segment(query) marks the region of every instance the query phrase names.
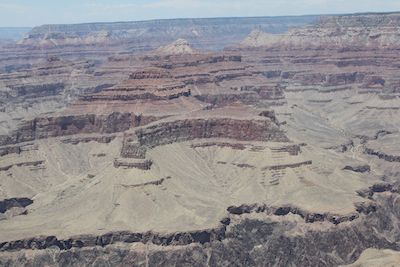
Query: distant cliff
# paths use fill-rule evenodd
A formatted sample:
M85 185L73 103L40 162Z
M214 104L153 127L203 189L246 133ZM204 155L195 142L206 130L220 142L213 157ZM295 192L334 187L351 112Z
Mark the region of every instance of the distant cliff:
M37 46L63 46L102 45L123 44L127 45L133 50L146 50L156 48L171 42L179 38L183 38L187 40L196 47L210 49L219 49L239 42L255 29L273 33L281 33L286 31L290 28L308 25L316 21L317 16L299 16L295 17L264 17L242 18L220 18L198 19L178 19L129 22L101 23L93 23L66 25L45 25L34 28L18 43L22 45Z
M293 28L284 33L278 34L264 32L257 29L252 32L241 44L241 48L260 47L267 49L281 50L283 49L290 50L302 50L315 49L319 50L328 49L335 49L350 50L354 51L362 49L399 49L399 41L400 13L387 13L383 14L373 13L369 14L338 15L336 16L324 16L319 18L316 24L297 28Z

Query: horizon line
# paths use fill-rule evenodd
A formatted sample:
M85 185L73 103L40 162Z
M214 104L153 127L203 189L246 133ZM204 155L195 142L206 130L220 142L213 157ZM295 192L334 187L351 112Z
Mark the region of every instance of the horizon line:
M257 18L274 18L297 17L309 17L336 16L340 16L375 15L381 15L400 14L400 10L398 11L376 12L372 11L364 12L337 13L304 14L296 15L287 15L251 16L237 16L205 17L185 17L163 18L153 18L142 20L134 20L112 21L96 21L88 22L66 23L47 23L38 25L30 26L0 26L0 29L4 29L8 28L12 29L25 28L33 29L35 28L49 26L72 25L77 25L100 24L136 23L149 22L159 21L178 20L203 20L208 19L212 20L223 19L234 19Z

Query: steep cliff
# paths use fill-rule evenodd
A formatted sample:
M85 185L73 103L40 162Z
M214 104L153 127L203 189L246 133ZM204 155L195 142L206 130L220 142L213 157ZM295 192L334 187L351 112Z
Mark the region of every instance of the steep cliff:
M400 15L396 13L394 14L380 14L352 15L321 17L316 25L309 26L302 28L294 28L283 34L276 34L268 33L258 30L253 30L250 34L241 44L242 47L264 47L270 49L276 49L280 50L284 48L288 50L293 49L305 50L310 49L334 49L351 50L356 51L362 49L399 49L398 42L399 41L398 28L400 24Z

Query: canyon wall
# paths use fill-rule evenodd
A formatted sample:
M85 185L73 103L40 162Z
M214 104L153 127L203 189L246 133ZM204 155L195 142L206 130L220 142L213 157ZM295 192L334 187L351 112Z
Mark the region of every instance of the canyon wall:
M0 265L13 266L57 265L61 266L110 265L161 266L169 265L190 266L335 266L353 263L369 249L400 251L399 168L400 90L398 40L399 13L275 18L256 18L194 19L70 25L48 25L35 28L20 44L0 50L0 230ZM225 50L210 52L229 45Z
M68 25L45 25L33 28L19 43L23 45L39 45L52 46L56 44L60 46L67 45L71 46L84 45L107 45L119 43L125 43L137 50L146 50L153 49L171 42L179 38L183 38L187 40L196 47L211 49L221 49L228 45L236 43L247 35L253 28L259 28L271 32L283 32L292 27L305 25L315 21L316 16L301 16L297 17L268 17L246 18L226 18L192 19L158 20L138 22L102 23L95 23Z

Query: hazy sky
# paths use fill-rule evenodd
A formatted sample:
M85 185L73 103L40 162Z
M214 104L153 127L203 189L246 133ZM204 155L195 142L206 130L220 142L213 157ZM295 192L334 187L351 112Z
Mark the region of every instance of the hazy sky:
M99 21L126 21L165 18L240 16L266 16L339 13L368 12L400 11L400 0L0 0L0 26L32 26L44 24L92 22Z

